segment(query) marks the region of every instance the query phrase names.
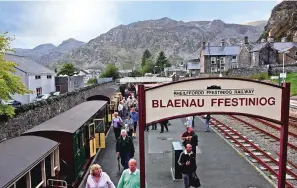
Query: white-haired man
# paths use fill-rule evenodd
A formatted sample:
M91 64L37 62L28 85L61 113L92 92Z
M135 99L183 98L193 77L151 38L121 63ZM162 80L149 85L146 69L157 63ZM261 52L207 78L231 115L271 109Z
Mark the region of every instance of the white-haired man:
M117 188L140 188L140 172L137 168L137 164L135 159L130 159L129 164L129 169L124 170L119 181Z
M121 136L117 139L116 148L116 152L119 157L120 155L121 161L121 163L125 170L126 169L128 168L128 163L131 158L134 157L135 150L133 142L133 139L127 135L127 131L126 130L122 130L121 132Z

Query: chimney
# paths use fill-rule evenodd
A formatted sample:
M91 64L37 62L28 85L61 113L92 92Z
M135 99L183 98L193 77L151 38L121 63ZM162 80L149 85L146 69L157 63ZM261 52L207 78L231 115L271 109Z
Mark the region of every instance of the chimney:
M272 35L272 32L270 30L269 35L267 41L270 42L274 42L274 39Z
M248 36L245 36L244 39L244 44L248 44Z
M206 45L206 42L203 42L202 45L202 49L205 49Z
M225 45L224 39L222 39L221 42L221 47L224 47Z
M266 39L261 39L261 43L262 43L266 42Z
M287 42L287 37L282 37L281 40L281 42Z

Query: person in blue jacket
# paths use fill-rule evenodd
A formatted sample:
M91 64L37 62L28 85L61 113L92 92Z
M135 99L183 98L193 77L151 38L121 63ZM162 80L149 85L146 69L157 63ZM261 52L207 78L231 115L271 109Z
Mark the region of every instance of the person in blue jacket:
M139 115L137 111L136 113L134 106L131 110L130 114L134 124L134 133L133 138L137 137L136 136L136 131L139 119Z

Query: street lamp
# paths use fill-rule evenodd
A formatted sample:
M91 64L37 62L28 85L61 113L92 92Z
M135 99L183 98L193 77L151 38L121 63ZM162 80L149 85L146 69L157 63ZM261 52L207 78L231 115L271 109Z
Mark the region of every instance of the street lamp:
M289 51L284 51L283 54L283 82L285 82L285 76L284 78L285 72L285 65L284 67L285 61L285 54L289 53Z

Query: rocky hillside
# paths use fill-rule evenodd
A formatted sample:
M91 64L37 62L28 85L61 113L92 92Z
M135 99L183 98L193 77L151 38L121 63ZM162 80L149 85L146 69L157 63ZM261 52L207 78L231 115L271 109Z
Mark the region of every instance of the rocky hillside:
M274 36L275 40L279 41L281 38L287 36L289 40L293 40L292 39L295 33L296 35L297 29L297 1L282 1L282 2L275 6L273 10L272 11L270 18L266 26L265 25L265 30L261 37L266 39L270 31L273 36Z
M154 56L161 50L163 50L169 58L173 64L181 61L199 57L197 55L203 41L209 41L213 43L219 43L222 38L226 39L227 43L237 43L243 40L244 36L248 36L251 41L257 40L263 31L263 28L248 25L228 24L220 20L206 21L195 21L187 22L177 21L168 18L164 18L156 20L151 20L135 22L128 25L122 25L118 26L90 41L85 45L68 53L59 59L58 63L67 62L73 62L80 67L98 67L106 65L108 63L114 63L118 64L127 63L138 63L144 50L149 49ZM51 65L56 66L57 64Z
M71 38L65 41L63 41L60 45L56 47L55 45L51 44L43 44L38 46L33 49L21 49L19 48L15 49L17 55L20 55L25 56L29 59L33 60L40 64L45 65L47 65L56 62L65 54L75 49L80 47L85 44L85 43Z

